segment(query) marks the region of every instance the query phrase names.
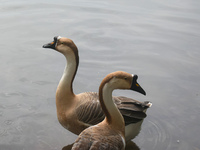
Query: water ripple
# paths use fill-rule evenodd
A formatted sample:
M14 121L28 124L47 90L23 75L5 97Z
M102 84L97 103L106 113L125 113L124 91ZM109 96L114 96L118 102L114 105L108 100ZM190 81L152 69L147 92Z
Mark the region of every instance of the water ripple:
M28 96L28 95L22 92L21 92L15 91L17 92L2 92L0 93L0 97L6 98L7 97L20 96L24 97Z
M3 116L3 111L0 111L0 117Z
M139 140L141 140L138 142L140 145L149 146L147 147L155 150L156 149L163 149L167 150L171 148L169 147L172 147L172 137L171 132L167 131L172 127L166 127L166 124L162 123L164 122L156 121L154 119L154 123L153 121L148 121L142 129L142 130L139 136L140 136ZM144 149L148 149L146 148L144 147Z
M11 120L6 120L4 121L5 125L12 125L13 121Z
M4 130L0 130L0 137L6 136L8 133L6 129L2 129Z
M46 81L36 81L32 82L32 83L40 85L43 85L52 84L52 82Z

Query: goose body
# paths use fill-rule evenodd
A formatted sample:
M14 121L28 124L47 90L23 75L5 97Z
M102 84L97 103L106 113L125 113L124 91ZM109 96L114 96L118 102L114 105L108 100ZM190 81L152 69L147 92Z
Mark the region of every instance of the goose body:
M45 48L51 48L63 54L66 58L67 64L65 68L61 79L58 85L56 92L56 97L57 117L59 121L62 126L75 134L80 134L83 130L104 120L105 116L100 105L99 101L99 97L98 93L94 92L87 92L78 94L74 94L73 89L73 83L78 67L79 63L79 59L78 50L76 46L72 40L67 38L58 36L59 37L54 37L54 41L43 46ZM126 141L133 139L139 133L141 125L143 120L146 116L146 109L151 106L151 102L140 102L130 98L118 96L118 97L113 96L112 98L114 102L117 106L125 120L125 137ZM144 96L145 94L144 90L143 92Z
M96 125L90 127L86 129L79 135L72 148L72 150L89 150L87 149L94 150L100 149L105 150L124 150L125 148L125 126L123 117L114 103L112 98L112 94L113 90L118 89L130 89L142 92L143 90L137 83L136 81L137 79L132 75L125 72L120 71L109 74L105 77L101 84L99 88L99 100L101 104L102 109L105 114L105 118L103 121ZM139 86L130 86L132 85L136 85L136 84Z

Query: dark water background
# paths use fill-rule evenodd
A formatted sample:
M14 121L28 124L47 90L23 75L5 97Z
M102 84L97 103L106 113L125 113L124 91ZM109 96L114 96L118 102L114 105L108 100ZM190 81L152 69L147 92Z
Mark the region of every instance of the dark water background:
M53 40L54 35L60 35L73 39L79 49L80 61L79 69L74 84L74 89L75 93L87 91L98 91L98 86L105 75L114 71L120 70L139 75L138 81L147 92L147 97L128 91L115 91L114 95L121 95L134 98L141 101L150 100L154 105L147 111L148 115L143 124L141 133L133 140L141 150L200 150L200 43L200 0L170 0L166 1L154 0L126 0L122 1L106 0L56 0L58 1L50 0L18 0L14 1L8 0L0 0L0 113L0 150L59 150L68 145L72 144L75 140L77 136L67 131L58 123L56 115L55 98L55 91L66 63L65 59L61 54L49 49L43 49L42 45Z

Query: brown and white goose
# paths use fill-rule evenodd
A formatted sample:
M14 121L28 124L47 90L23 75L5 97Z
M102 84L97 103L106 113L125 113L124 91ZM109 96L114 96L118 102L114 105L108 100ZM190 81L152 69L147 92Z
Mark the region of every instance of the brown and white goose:
M82 149L83 150L97 150L95 149L109 150L113 149L114 150L124 150L125 148L125 126L123 117L114 103L112 98L112 94L113 90L118 89L130 89L139 92L144 93L144 91L139 85L136 81L137 76L132 75L128 73L120 71L119 71L108 74L105 78L104 78L100 85L99 90L99 99L102 109L105 114L105 119L97 125L91 126L83 131L79 136L75 142L72 148L72 150L78 150Z
M61 125L70 131L78 135L85 129L90 126L98 123L102 121L105 116L100 106L98 93L94 92L87 92L78 94L74 94L73 89L73 83L78 67L79 63L79 59L78 50L76 46L72 40L64 37L56 36L58 37L54 37L54 41L43 46L45 48L51 48L63 54L66 58L67 64L64 70L64 72L57 88L56 94L56 98L57 116L59 121ZM125 97L113 97L114 102L122 114L124 118L125 122L125 135L126 141L133 139L134 137L138 135L143 120L146 116L146 109L151 106L151 102L141 102ZM142 94L146 95L145 91L143 91Z

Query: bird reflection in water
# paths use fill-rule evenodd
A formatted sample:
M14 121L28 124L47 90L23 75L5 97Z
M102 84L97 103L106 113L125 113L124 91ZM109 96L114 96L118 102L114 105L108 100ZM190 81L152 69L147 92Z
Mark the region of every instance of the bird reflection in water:
M129 141L130 142L126 143L126 147L125 150L140 150L140 149L133 141ZM71 150L72 146L73 146L73 142L72 144L66 146L61 149L63 150Z

